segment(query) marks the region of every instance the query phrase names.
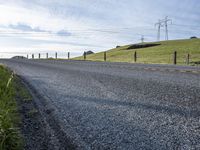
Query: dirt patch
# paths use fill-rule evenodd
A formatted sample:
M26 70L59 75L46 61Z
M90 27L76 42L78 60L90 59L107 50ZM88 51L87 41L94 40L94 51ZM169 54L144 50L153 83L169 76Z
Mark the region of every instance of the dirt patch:
M61 129L57 121L52 114L52 109L47 107L45 103L45 99L41 98L43 97L37 94L25 80L19 77L18 76L17 85L17 91L18 91L16 99L19 106L19 111L21 115L22 120L21 131L22 135L24 138L24 149L27 150L55 150L76 149L76 147L73 143L71 139L70 140ZM45 104L38 104L37 102L38 100ZM45 108L43 111L41 107ZM44 107L41 105L45 105ZM23 90L28 90L26 91Z
M49 149L51 143L49 143L50 139L48 138L50 135L47 131L46 125L39 112L37 107L34 102L30 94L28 93L27 92L22 82L18 77L16 83L17 84L16 88L18 92L16 94L16 99L18 104L19 110L19 112L21 116L21 133L24 139L24 149L27 150L45 149ZM29 97L28 99L26 98Z
M194 62L190 62L195 65L200 65L200 61L196 61Z
M128 50L133 49L137 49L144 48L158 46L162 44L135 44L130 46L126 49Z

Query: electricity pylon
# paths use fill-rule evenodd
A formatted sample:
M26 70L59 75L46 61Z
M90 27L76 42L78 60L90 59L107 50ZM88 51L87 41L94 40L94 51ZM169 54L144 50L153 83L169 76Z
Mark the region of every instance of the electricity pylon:
M169 17L167 15L164 20L163 21L163 22L165 26L165 40L168 40L168 22L172 24L172 20L167 18Z
M144 35L141 35L141 43L144 43Z
M159 19L159 20L155 25L156 28L158 26L157 41L160 41L160 31L162 26L163 28L163 21Z

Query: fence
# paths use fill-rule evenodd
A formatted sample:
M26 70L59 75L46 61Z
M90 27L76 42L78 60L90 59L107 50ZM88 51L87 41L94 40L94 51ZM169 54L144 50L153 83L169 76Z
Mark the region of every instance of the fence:
M145 52L145 53L138 50L139 51L133 51L130 53L120 53L114 52L114 53L110 51L108 52L103 52L92 55L86 55L86 53L84 53L83 57L78 57L77 60L100 61L119 62L139 63L144 63L149 64L147 63L154 64L172 64L177 65L175 64L182 65L200 65L200 53L198 54L195 53L194 55L190 52L191 53L186 53L175 51L171 51L171 53L151 53Z
M77 53L63 52L59 52L61 53L56 52L52 53L53 52L47 53L43 52L39 53L41 52L35 53L28 53L28 54L24 52L0 52L0 59L9 58L17 58L24 59L22 58L26 59L24 58L29 59L71 59L73 57L77 56Z
M139 50L137 51L126 51L122 53L123 52L113 52L111 51L94 54L87 55L87 54L88 53L84 52L83 56L72 58L70 52L62 53L56 53L58 52L52 53L44 53L26 54L24 53L8 54L13 56L14 54L17 58L38 59L72 59L76 60L93 61L98 61L119 62L139 63L152 64L172 64L177 65L175 64L182 65L200 65L200 51L197 55L195 52L194 56L192 52L185 52L185 53L177 51L173 51L165 53L163 52L146 52L148 51L143 52Z

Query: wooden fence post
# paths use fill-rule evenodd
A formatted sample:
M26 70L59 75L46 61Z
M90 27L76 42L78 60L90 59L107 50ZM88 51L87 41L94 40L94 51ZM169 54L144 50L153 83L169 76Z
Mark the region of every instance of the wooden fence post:
M134 61L136 64L137 60L137 52L135 50L134 55Z
M57 51L55 54L55 59L57 59Z
M107 59L107 56L105 51L104 53L104 61L108 60Z
M86 52L84 52L84 60L86 60Z
M177 63L177 51L174 51L173 62L174 65L178 64Z
M188 66L190 62L190 54L188 53L186 58L186 62Z
M68 59L70 59L70 52L68 52Z

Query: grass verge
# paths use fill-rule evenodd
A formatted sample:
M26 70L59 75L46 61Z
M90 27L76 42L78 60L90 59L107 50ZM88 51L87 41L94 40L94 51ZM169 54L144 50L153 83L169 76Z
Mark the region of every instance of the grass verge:
M19 95L23 97L26 101L30 100L30 98L25 90L21 87L20 88L18 84L17 77L13 75L12 76L12 72L8 70L8 69L1 65L0 66L0 150L21 150L23 146L23 142L19 127L20 127L21 122L20 115L18 111L18 108L16 100L16 96Z

